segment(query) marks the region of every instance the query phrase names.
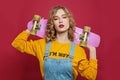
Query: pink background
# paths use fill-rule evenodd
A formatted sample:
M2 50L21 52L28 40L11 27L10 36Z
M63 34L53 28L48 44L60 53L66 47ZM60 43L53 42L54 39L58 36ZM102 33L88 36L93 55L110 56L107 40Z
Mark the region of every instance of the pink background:
M88 25L92 27L92 32L94 32L100 35L101 37L101 43L99 48L97 48L97 55L99 67L98 70L97 80L119 80L119 67L120 69L119 58L120 54L119 52L120 46L119 48L120 42L119 28L120 18L119 6L120 1L114 0L64 0L1 0L0 3L0 29L1 27L0 34L0 80L40 80L41 78L39 70L39 66L38 61L35 57L31 56L32 55L23 54L18 51L11 46L11 43L13 40L17 35L19 33L23 30L26 29L27 23L27 22L31 20L34 14L38 14L42 16L43 17L48 18L48 14L50 10L53 6L60 5L61 5L65 6L71 10L74 16L76 22L76 26L83 28L84 25ZM79 76L77 80L86 80ZM39 38L33 37L30 38L37 39Z

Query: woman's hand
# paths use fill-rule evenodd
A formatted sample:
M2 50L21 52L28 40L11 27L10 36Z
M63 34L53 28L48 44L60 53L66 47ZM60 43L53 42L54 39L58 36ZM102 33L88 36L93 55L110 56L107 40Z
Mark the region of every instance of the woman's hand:
M26 31L29 35L30 34L30 30L26 29Z
M88 50L89 48L90 55L90 59L96 59L96 48L89 45L87 45Z

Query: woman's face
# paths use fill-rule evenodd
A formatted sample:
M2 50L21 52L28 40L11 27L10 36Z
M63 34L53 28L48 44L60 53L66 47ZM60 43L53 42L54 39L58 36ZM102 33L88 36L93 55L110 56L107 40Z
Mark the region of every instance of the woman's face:
M59 32L64 32L68 31L69 27L69 19L67 15L66 14L63 9L59 9L54 16L53 20L55 27L56 31Z

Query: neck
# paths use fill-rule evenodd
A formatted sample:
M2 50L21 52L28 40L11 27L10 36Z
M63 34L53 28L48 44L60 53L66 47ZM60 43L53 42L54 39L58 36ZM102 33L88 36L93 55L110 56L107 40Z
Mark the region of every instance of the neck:
M71 42L68 38L68 32L66 31L67 32L57 33L57 37L56 41L63 43L70 43Z

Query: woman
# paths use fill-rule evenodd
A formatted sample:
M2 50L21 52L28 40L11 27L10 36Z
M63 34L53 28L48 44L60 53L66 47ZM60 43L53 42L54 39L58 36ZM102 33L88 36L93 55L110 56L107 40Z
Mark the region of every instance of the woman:
M31 40L29 41L27 40L30 34L30 30L26 30L20 33L12 43L12 46L22 52L25 52L32 55L37 57L40 62L40 69L44 80L76 80L79 72L81 75L82 76L89 80L96 80L97 68L96 50L95 48L88 45L87 47L89 50L90 55L90 59L88 60L86 56L86 54L83 48L73 42L74 38L74 27L75 25L74 20L70 11L66 8L62 6L57 6L51 9L47 25L46 34L46 35L45 39L33 40L35 41Z

